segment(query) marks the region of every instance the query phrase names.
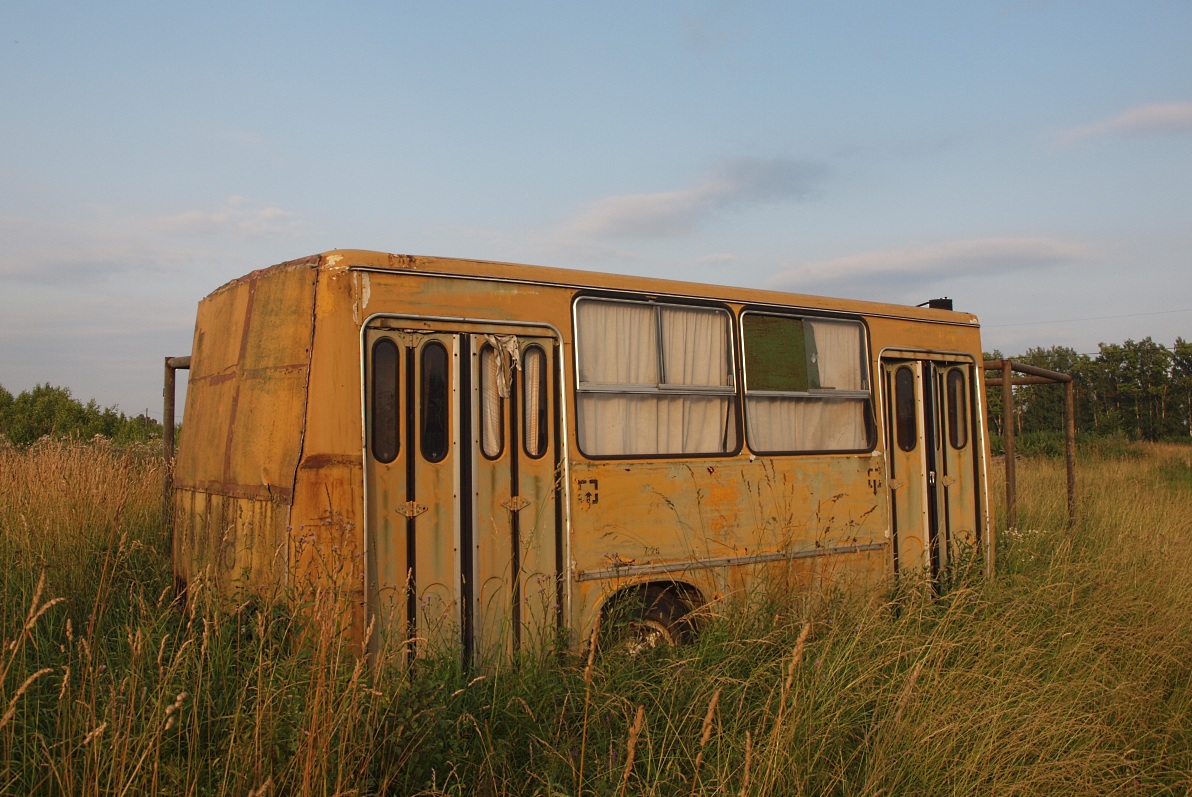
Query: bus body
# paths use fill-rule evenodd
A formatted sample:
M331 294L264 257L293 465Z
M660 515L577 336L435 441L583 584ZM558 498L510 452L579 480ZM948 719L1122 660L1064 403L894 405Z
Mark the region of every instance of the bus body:
M175 570L182 586L204 579L225 594L334 592L344 603L353 633L377 645L397 643L418 654L459 645L468 657L554 645L563 630L579 641L614 607L642 604L643 620L670 634L682 615L758 585L803 590L886 584L892 575L936 576L968 548L993 565L979 328L974 316L956 312L508 264L342 250L264 268L221 287L199 303L180 448L175 467Z

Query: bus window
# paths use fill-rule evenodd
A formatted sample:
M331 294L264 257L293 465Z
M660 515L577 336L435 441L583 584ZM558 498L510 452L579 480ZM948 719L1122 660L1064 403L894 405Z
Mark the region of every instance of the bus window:
M498 354L492 345L485 345L480 351L480 400L481 450L486 458L497 459L503 451L503 399L498 392L498 370L500 366Z
M546 359L544 350L540 346L534 345L527 348L522 358L523 374L523 403L524 413L523 422L524 450L527 455L534 458L542 457L546 453L548 428L547 415L547 402Z
M749 312L742 315L746 392L746 427L751 448L758 452L775 453L823 451L864 451L873 445L873 425L863 326L859 322L774 315Z
M719 309L625 301L582 299L576 303L579 448L588 456L715 454L736 451L739 442L729 313Z
M895 407L897 443L900 449L905 452L913 451L917 445L918 438L914 373L910 367L903 366L897 369L895 376Z
M448 358L446 348L437 341L432 341L423 348L421 358L421 406L420 443L422 456L429 462L436 463L445 459L448 451L449 386L448 379Z
M950 444L955 449L963 449L967 446L968 427L965 382L966 382L964 370L957 368L953 368L948 373L946 381L948 423Z
M372 361L371 442L373 456L381 463L392 463L399 453L399 436L400 418L399 386L400 368L397 344L390 338L382 338L373 346Z

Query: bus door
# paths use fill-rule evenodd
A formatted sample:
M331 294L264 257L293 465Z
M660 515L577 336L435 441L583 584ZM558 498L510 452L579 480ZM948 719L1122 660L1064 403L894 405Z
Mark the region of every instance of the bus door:
M535 329L529 336L516 328L467 332L369 328L365 342L365 383L368 519L367 565L370 620L375 621L374 644L402 643L410 656L460 647L466 664L478 653L514 654L525 645L554 642L561 594L561 502L557 494L559 363L556 340Z
M976 545L979 513L974 401L975 368L971 362L917 358L883 357L883 382L888 463L895 572L925 572L936 578L963 549Z

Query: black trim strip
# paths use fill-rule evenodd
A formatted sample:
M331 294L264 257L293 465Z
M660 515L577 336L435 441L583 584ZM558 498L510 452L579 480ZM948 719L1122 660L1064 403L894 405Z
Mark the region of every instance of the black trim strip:
M472 352L472 335L461 334L459 348L462 355L459 364L459 467L460 488L459 501L460 524L459 528L460 580L462 659L465 670L471 666L474 656L474 621L473 608L474 556L473 444L472 409L473 405L472 382L473 367L478 367L479 357Z
M921 379L921 389L923 393L923 407L924 453L928 474L927 494L928 508L928 538L931 556L931 572L934 579L940 575L940 544L938 499L939 465L937 461L937 449L939 433L939 421L936 413L935 376L935 366L928 362L920 361Z
M561 346L552 341L552 383L548 385L548 412L552 412L553 437L549 443L553 448L554 497L555 513L554 523L555 541L555 554L554 558L556 597L555 603L556 627L561 634L565 626L564 602L565 598L564 567L564 508L563 501L564 487L562 483L561 436L562 367Z
M896 480L896 452L897 444L895 440L894 411L895 399L891 374L897 365L882 360L884 386L886 398L886 451L889 470L889 482ZM887 481L887 491L890 503L891 544L893 560L893 572L897 575L900 566L899 557L898 512L896 492Z
M985 481L982 477L981 461L984 456L986 441L983 436L978 436L978 404L980 383L975 368L969 364L968 380L970 400L970 416L969 420L970 436L970 455L973 465L973 490L975 514L974 537L974 544L978 552L984 551L984 539L985 525L982 520L983 516L982 500L984 496Z
M522 632L521 623L521 563L520 540L520 508L511 504L511 611L513 652L516 656L520 649ZM515 500L520 499L519 472L519 461L520 447L517 443L519 436L518 432L519 392L524 381L519 375L520 369L511 367L509 391L510 457L510 496Z
M949 401L949 389L947 383L952 366L947 366L939 371L937 379L937 397L940 409L939 415L941 430L941 439L939 445L942 473L945 478L949 476L949 459L957 449L951 448L952 430L948 411ZM951 531L951 487L943 480L943 515L941 549L941 560L946 566L952 564Z
M416 442L417 415L416 410L416 375L418 373L415 347L411 346L407 348L406 415L407 434L406 457L406 497L408 504L412 506L416 499L415 484L417 447ZM406 531L406 559L407 569L406 592L406 610L407 624L406 645L408 654L412 659L416 651L417 618L416 519L414 513L407 513Z

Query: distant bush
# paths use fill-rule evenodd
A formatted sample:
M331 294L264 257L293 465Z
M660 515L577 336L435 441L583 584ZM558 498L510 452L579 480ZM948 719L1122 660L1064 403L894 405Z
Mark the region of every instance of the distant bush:
M1114 460L1136 459L1142 457L1144 453L1138 442L1129 439L1123 435L1111 435L1103 436L1087 433L1078 433L1076 441L1078 457ZM1059 431L1024 433L1015 437L1015 452L1017 456L1028 457L1063 458L1066 454L1065 434ZM1005 452L1004 439L1001 435L991 435L990 439L991 451L994 456L1003 456Z
M46 383L14 396L0 385L0 435L14 446L27 446L44 437L55 439L67 438L90 439L98 435L120 444L144 442L161 438L162 424L144 414L133 417L127 416L115 407L103 408L93 399L84 404L72 396L69 388L52 386Z

